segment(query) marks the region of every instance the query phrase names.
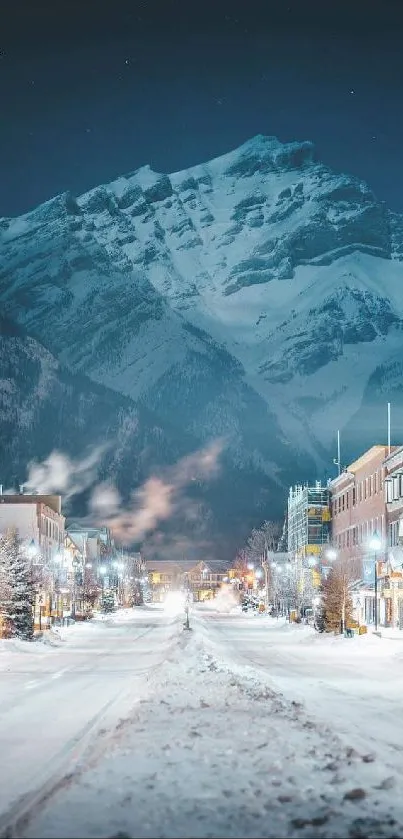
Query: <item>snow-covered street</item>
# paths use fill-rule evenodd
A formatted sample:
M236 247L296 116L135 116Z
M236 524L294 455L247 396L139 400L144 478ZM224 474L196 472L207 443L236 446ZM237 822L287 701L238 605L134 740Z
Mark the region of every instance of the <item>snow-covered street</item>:
M114 729L124 715L145 692L149 676L168 655L178 631L177 624L161 612L148 609L121 613L112 618L73 626L48 635L43 642L0 641L0 738L2 759L0 763L0 832L11 819L18 815L37 789L42 794L79 764L88 746L93 746L96 739Z
M0 654L1 680L1 740L7 759L1 766L2 835L30 837L276 837L403 837L403 810L398 793L403 751L403 733L399 722L400 698L403 682L403 640L368 638L340 639L315 634L309 627L293 627L258 615L226 614L195 607L191 615L191 632L182 631L182 615L173 620L157 609L141 609L63 631L64 641L53 647L39 644L9 652L11 642L4 642ZM18 804L15 796L36 789L39 795Z

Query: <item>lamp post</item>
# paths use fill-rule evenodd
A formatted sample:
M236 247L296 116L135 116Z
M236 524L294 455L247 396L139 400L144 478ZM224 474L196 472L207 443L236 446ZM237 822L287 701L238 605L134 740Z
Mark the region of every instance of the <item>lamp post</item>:
M99 567L99 572L101 576L102 595L102 599L104 596L105 576L107 573L107 568L104 564Z
M265 610L268 611L269 599L269 571L268 556L268 552L266 548L264 552L264 557L262 560L262 564L264 572L265 582Z
M124 565L123 561L115 560L113 564L116 570L116 580L117 594L119 606L123 605L122 604L122 579L123 575Z
M378 629L378 587L377 564L377 555L381 548L382 544L381 540L377 531L374 531L370 543L370 547L374 552L374 617L375 633Z

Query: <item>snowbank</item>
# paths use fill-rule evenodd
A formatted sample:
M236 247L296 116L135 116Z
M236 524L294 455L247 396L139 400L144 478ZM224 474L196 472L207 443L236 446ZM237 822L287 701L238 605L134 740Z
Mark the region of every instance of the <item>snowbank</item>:
M190 836L223 839L266 837L308 838L345 836L390 837L402 835L402 809L393 786L400 781L368 751L359 753L333 731L331 725L320 724L306 714L302 705L288 700L270 686L269 679L252 667L248 668L223 660L219 645L196 625L193 633L184 633L175 654L156 672L149 685L149 693L115 735L115 746L96 765L76 777L49 801L23 834L27 837L135 837L141 839Z

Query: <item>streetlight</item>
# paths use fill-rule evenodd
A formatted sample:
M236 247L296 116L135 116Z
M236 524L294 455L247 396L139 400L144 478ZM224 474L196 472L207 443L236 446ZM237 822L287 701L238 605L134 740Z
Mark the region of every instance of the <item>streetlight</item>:
M31 560L36 556L38 555L38 550L36 545L34 541L34 539L32 539L27 548L27 552L28 556Z
M269 571L268 552L266 548L261 563L263 568L265 580L265 610L268 611L269 599Z
M370 541L369 546L374 552L374 616L375 632L377 632L378 626L378 588L377 565L377 554L380 550L382 546L381 540L376 530L374 532Z

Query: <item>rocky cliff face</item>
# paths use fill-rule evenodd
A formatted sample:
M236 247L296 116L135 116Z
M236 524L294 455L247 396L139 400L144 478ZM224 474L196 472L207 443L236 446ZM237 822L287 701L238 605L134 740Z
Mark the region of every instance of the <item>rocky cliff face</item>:
M85 382L84 390L101 387L118 415L123 399L130 400L131 410L148 410L162 429L169 427L171 441L187 440L189 447L219 435L227 439L226 469L231 478L248 470L247 486L272 487L268 497L258 489L238 512L249 524L266 503L263 515L279 514L284 503L284 487L291 481L314 477L325 469L336 428L352 428L376 369L390 365L401 350L403 221L399 215L390 213L358 179L333 173L316 160L312 143L280 144L275 138L258 136L226 156L172 175L155 173L147 166L77 198L65 193L19 218L0 221L0 300L4 314L24 330L24 341L37 341L75 382ZM57 407L66 397L53 393L47 411L57 425ZM82 421L82 440L91 435L89 421ZM67 428L59 434L61 444L68 433ZM125 477L128 486L138 479ZM377 440L382 429L372 429ZM394 399L401 400L399 387Z

